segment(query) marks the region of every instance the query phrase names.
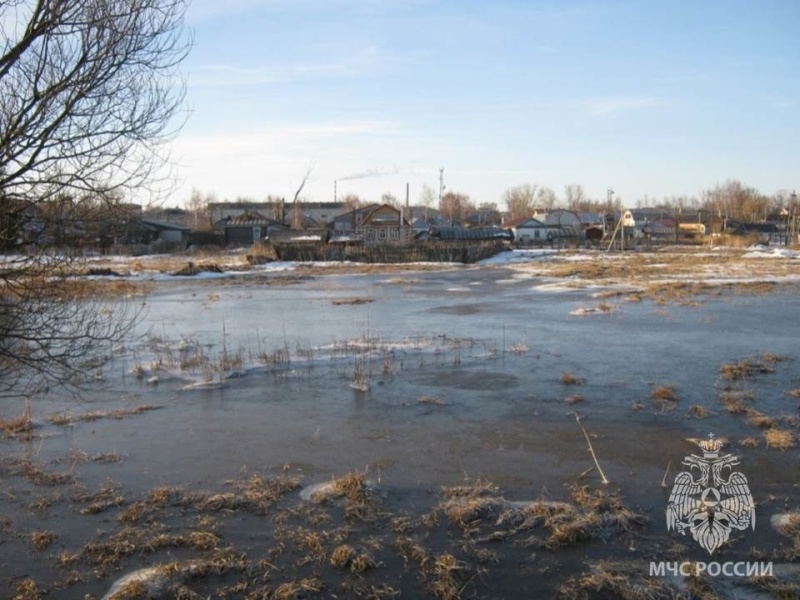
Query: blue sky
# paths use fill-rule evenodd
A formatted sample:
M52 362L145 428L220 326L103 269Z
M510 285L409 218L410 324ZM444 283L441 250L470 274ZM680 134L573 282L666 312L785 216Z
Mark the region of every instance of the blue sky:
M582 184L591 197L604 198L609 186L630 206L645 196L695 195L731 177L768 193L800 186L800 1L692 1L330 0L193 0L187 17L196 42L184 66L191 115L172 148L182 185L167 203L182 206L193 187L229 200L242 196L261 200L269 194L291 197L306 171L313 168L303 195L309 200L332 201L337 180L339 197L350 192L372 201L387 191L402 199L408 181L413 204L425 184L438 189L438 169L443 166L446 188L468 194L475 202L498 202L506 188L530 181L553 188L560 197L566 184Z

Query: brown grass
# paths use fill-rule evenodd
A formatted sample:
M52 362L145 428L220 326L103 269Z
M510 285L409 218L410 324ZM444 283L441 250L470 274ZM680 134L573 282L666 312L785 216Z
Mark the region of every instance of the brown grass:
M747 390L724 390L718 393L718 399L722 404L725 410L729 414L741 414L746 413L748 409L745 402L754 400L755 396L754 392Z
M679 399L673 386L667 385L654 387L650 393L652 407L662 413L665 413L674 410Z
M428 588L435 597L440 600L456 600L460 598L473 575L472 571L467 564L460 561L451 554L443 553L437 556L433 557L430 575L428 579Z
M697 404L689 406L688 413L692 416L701 419L714 413L701 405L695 405Z
M36 486L56 486L69 484L75 481L74 477L68 473L53 472L45 471L42 466L29 460L17 458L9 458L11 459L0 460L0 473L15 476L22 476Z
M757 410L749 408L745 410L746 418L746 422L750 425L762 429L769 429L774 427L775 423L773 418L766 414Z
M97 492L76 491L73 495L73 501L77 503L86 504L79 512L83 515L96 514L103 512L111 508L119 507L124 502L124 496L119 488L115 487L110 484L102 486Z
M673 386L667 385L665 386L661 386L655 387L651 390L650 395L652 399L657 400L673 402L678 402L678 397Z
M16 417L5 419L0 418L0 432L7 438L22 438L29 439L33 429L30 405L26 403L22 413Z
M607 561L601 561L592 565L590 572L570 579L560 587L557 597L560 600L583 600L590 597L613 598L619 600L671 600L682 596L665 579L651 578L644 575L646 571L628 563L615 563Z
M265 478L258 474L254 474L248 480L228 482L230 486L234 488L234 492L210 495L206 494L197 495L185 494L180 498L182 502L193 504L196 509L203 512L214 512L226 510L234 511L241 509L247 510L255 514L264 515L281 498L287 493L300 487L299 479L293 477L281 476L270 479Z
M75 422L91 422L103 419L123 419L124 417L142 414L144 412L159 409L163 407L156 405L138 405L138 406L107 411L105 410L91 411L78 415L73 415L69 413L60 412L46 417L46 421L55 425L69 425Z
M762 432L766 442L766 447L784 451L788 449L796 446L796 441L794 433L789 430L782 430L774 428Z
M36 581L30 578L25 578L13 585L14 594L11 600L40 600L47 595L47 590L40 588Z
M740 361L721 365L719 372L721 378L730 381L739 381L760 374L767 374L774 373L775 369L769 365L787 360L786 357L767 353L756 357L744 359Z
M793 581L781 581L774 577L752 577L747 580L748 585L764 590L769 593L770 597L776 600L797 600L800 596L800 584Z
M321 580L315 577L310 577L295 581L284 583L277 587L274 593L275 600L296 600L300 598L307 598L311 595L318 595L323 591L324 587Z
M562 374L560 381L563 385L582 385L585 383L585 379L580 378L576 377L568 371Z
M30 534L29 539L29 544L34 550L41 551L49 547L58 537L56 533L52 531L41 531Z

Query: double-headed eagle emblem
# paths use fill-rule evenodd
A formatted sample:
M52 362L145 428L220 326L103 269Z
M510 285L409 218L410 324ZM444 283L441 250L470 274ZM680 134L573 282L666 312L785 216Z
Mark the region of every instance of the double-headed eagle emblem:
M755 530L755 508L745 474L732 469L739 464L739 458L730 454L720 455L724 440L714 438L713 434L709 434L709 439L697 442L703 451L703 456L688 455L682 463L690 469L678 473L671 491L666 512L667 530L675 529L683 535L689 530L694 539L711 554L727 541L733 529L744 530L751 526Z

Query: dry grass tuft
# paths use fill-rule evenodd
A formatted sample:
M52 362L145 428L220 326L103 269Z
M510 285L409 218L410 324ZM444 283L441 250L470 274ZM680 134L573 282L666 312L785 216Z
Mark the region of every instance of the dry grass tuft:
M68 473L50 472L46 471L39 465L27 459L13 458L0 460L0 474L4 474L23 477L35 485L40 486L56 486L74 483L75 479L72 475Z
M569 405L573 405L585 401L585 397L579 394L575 394L569 396L564 399L564 402Z
M152 489L148 492L146 500L147 503L160 507L170 503L181 495L181 491L177 488L160 487Z
M724 364L719 368L720 377L725 380L734 381L742 380L758 374L767 374L774 373L775 369L769 365L787 360L785 357L767 353L753 358L748 358L737 362Z
M33 430L30 405L26 404L25 408L21 414L16 417L7 420L0 418L0 432L7 438L22 438L29 439Z
M50 423L56 425L70 425L76 422L91 422L103 419L122 419L128 416L139 415L147 411L157 410L163 407L156 405L138 405L138 406L113 410L103 410L91 411L78 415L72 415L71 413L59 412L48 416L44 419Z
M464 529L472 529L479 521L497 519L507 506L507 502L503 498L491 496L478 496L476 497L454 497L443 502L439 507L446 517L453 523L458 525Z
M560 587L557 597L560 600L582 600L591 597L613 598L619 600L672 600L683 596L675 589L670 586L667 580L653 577L645 577L641 568L637 571L634 566L626 563L615 563L603 561L593 564L590 572L570 579Z
M743 448L753 449L758 447L759 443L757 439L753 437L750 437L739 440L739 445Z
M150 513L148 506L145 502L137 502L132 503L117 515L117 519L122 522L133 524L140 522L144 517Z
M800 597L800 584L793 581L781 581L774 577L762 576L764 577L752 577L747 580L748 585L767 591L771 598L778 600L795 600Z
M47 595L47 591L40 588L36 581L30 578L26 578L14 584L14 594L10 600L40 600Z
M426 549L419 541L412 537L406 536L395 539L394 548L403 558L407 569L410 563L413 563L424 569L431 560L429 552Z
M353 573L361 573L376 568L378 564L369 552L364 551L358 552L351 546L345 544L336 547L331 554L330 562L332 566L338 569L346 569Z
M433 558L428 581L428 588L435 597L440 600L456 600L461 598L467 585L474 575L467 564L457 560L452 554L444 553Z
M52 531L41 531L30 534L29 543L34 550L41 551L50 546L58 537L56 533Z
M775 423L773 418L757 410L749 408L745 410L747 424L762 429L770 429L774 427Z
M421 405L430 405L442 407L442 406L446 406L446 402L439 398L424 395L417 398L417 403Z
M742 414L747 412L746 401L751 401L755 399L755 395L753 391L749 390L724 390L718 393L718 399L722 404L725 410L729 414Z
M658 386L653 388L650 393L651 401L653 408L663 413L674 410L679 399L673 386L667 385L663 386Z
M120 490L109 484L104 486L99 490L95 492L76 492L73 496L73 500L78 503L87 504L79 511L81 515L97 514L103 512L111 508L119 507L124 501L124 496Z
M263 515L287 493L300 487L299 478L284 476L267 479L258 474L254 474L248 480L227 482L236 491L212 495L183 493L176 502L183 505L190 504L194 506L196 510L203 512L234 511L241 509L247 510L255 514ZM167 493L161 490L161 494Z
M695 405L697 404L689 406L688 413L693 416L700 419L704 418L709 415L714 414L710 410L706 408L701 405Z
M650 395L654 400L659 400L673 402L677 402L678 398L673 386L667 385L665 386L661 386L655 387L651 390Z
M500 489L490 482L478 479L471 484L462 486L442 487L440 492L441 496L447 499L458 497L467 497L472 498L482 496L497 495Z
M302 598L307 598L312 594L320 594L324 588L321 580L315 577L310 577L301 580L283 583L275 589L274 596L275 600L298 600Z
M585 383L585 379L580 378L576 377L568 371L562 374L560 381L563 385L582 385Z
M355 550L350 545L344 544L335 548L331 553L330 562L331 566L338 569L348 569L351 563L356 554Z
M783 430L772 428L762 432L766 442L766 447L784 451L788 449L796 446L795 434L789 430Z

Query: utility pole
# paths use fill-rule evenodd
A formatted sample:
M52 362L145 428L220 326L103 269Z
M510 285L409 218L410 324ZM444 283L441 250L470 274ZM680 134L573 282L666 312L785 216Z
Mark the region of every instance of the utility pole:
M618 226L621 236L620 249L624 251L624 237L625 233L624 226L624 215L623 211L620 211L619 225ZM613 188L607 188L607 207L609 211L613 210L613 196L615 192Z
M438 198L440 207L441 207L441 203L443 196L445 187L443 178L444 168L440 166L439 173L439 194Z

